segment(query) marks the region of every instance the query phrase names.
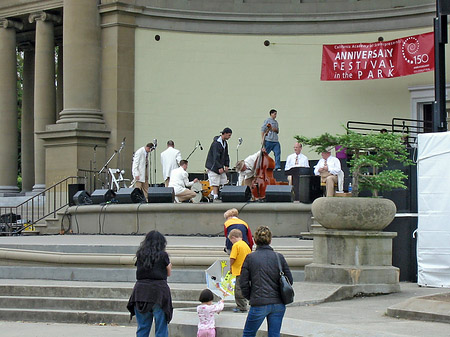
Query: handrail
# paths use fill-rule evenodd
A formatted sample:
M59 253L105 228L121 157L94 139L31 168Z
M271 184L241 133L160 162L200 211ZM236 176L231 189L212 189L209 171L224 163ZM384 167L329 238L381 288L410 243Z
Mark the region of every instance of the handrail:
M0 207L0 235L19 235L30 227L32 228L35 224L53 214L56 218L56 212L63 208L69 204L68 185L85 179L85 177L74 176L70 176L58 182L33 196L16 206L4 206Z
M383 129L388 130L393 133L401 133L404 140L405 144L409 146L409 144L415 143L418 134L428 132L433 122L430 121L415 119L400 118L394 117L390 124L384 123L367 122L355 121L347 121L347 129L362 133L367 132L381 132Z

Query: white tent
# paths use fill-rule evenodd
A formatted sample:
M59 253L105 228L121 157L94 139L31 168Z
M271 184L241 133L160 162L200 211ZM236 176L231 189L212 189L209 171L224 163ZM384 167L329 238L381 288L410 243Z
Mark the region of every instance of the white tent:
M418 215L417 246L418 280L419 285L438 287L450 287L450 132L439 132L441 133L419 134L418 139L418 154L417 159L418 181Z

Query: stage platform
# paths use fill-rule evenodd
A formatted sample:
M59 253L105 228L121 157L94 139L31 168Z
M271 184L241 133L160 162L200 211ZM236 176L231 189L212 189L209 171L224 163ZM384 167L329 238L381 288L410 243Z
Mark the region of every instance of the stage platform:
M230 208L235 208L239 210L239 217L248 223L253 232L258 226L265 225L270 227L274 236L279 237L300 236L302 232L309 231L311 223L311 205L295 202L262 203L254 202L248 203L220 202L218 203L187 203L175 204L171 203L139 204L115 204L74 206L67 209L65 215L70 217L71 230L75 233L90 234L137 234L146 233L151 230L157 230L166 235L219 235L223 233L223 226L224 220L223 213ZM61 223L67 232L69 221L65 220ZM59 233L59 228L48 229L54 234ZM60 225L61 221L55 225Z

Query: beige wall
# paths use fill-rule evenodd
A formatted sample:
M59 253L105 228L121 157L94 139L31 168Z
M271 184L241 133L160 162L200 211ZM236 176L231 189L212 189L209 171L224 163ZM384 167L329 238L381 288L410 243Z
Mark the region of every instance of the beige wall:
M229 142L232 165L236 163L236 147L239 136L245 140L239 150L240 159L260 149L260 126L271 108L277 108L283 161L292 151L293 136L299 134L314 136L324 132L339 133L343 131L341 124L354 120L389 123L392 117L411 118L410 94L408 87L433 84L433 72L386 80L324 82L320 80L322 44L362 42L374 42L382 35L386 41L402 37L432 31L431 26L420 29L345 35L282 36L226 35L160 31L148 29L136 29L135 142L136 149L157 137L160 145L158 149L158 181L162 180L159 155L168 139L173 139L185 158L191 152L197 139L201 141L205 151L197 150L190 159L189 172L204 171L204 163L211 140L224 126L233 128L233 136ZM272 43L268 48L262 43L267 39ZM155 40L156 33L162 37L160 41ZM318 158L316 154L310 153L309 158Z

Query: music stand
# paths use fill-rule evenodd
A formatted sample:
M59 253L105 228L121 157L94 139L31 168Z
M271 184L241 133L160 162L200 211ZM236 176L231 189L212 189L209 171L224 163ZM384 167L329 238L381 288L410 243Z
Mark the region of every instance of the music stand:
M286 171L285 170L285 175L288 176L292 176L292 184L294 188L294 200L296 201L300 201L300 188L299 179L301 175L311 176L311 168L305 167L293 167Z

